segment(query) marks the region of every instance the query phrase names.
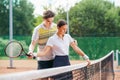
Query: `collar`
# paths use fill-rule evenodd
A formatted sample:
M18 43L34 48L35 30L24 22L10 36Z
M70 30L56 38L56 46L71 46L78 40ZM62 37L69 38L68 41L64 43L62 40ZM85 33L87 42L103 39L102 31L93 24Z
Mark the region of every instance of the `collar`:
M57 34L56 32L55 37L57 37L57 39L61 39ZM63 40L65 36L65 35L64 33Z
M40 26L44 29L48 29L48 30L52 28L53 22L50 26L49 29L45 27L44 22L42 22L42 26Z

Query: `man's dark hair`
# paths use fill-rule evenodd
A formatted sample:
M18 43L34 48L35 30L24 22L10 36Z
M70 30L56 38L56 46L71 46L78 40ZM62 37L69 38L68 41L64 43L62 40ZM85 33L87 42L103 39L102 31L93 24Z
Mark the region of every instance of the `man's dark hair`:
M65 20L61 19L60 19L57 24L57 28L58 26L59 28L64 25L67 25L67 22Z
M51 18L55 16L55 13L50 10L48 10L43 13L43 18L46 19Z

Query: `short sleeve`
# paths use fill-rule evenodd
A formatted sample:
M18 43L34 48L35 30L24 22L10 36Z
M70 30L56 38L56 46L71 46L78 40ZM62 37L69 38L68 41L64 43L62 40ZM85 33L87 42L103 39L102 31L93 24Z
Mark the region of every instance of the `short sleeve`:
M39 37L38 34L37 28L35 28L32 35L32 40L38 40Z
M74 41L74 40L68 33L67 35L69 39L69 41L70 43Z

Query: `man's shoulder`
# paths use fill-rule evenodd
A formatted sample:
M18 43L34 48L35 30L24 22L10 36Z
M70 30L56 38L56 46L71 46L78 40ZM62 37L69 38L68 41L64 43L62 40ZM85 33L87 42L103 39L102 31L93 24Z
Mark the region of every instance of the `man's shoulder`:
M52 27L57 27L57 24L53 22L52 25Z
M40 24L39 25L35 27L35 29L39 29L42 28L43 24L42 23Z

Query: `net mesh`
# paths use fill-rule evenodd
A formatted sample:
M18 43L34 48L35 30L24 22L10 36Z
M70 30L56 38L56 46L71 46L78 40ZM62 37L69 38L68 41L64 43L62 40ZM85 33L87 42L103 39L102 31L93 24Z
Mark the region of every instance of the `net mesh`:
M89 66L87 66L87 63L82 63L74 65L62 67L56 68L46 69L40 70L36 70L24 72L14 73L12 74L0 75L0 80L9 80L7 79L12 80L42 80L46 78L48 78L48 80L114 80L114 74L113 63L114 57L113 59L114 54L113 54L114 52L112 51L104 57L100 59L92 61L91 65Z

